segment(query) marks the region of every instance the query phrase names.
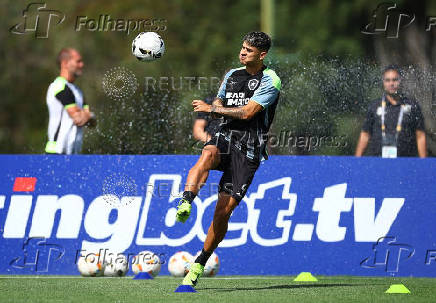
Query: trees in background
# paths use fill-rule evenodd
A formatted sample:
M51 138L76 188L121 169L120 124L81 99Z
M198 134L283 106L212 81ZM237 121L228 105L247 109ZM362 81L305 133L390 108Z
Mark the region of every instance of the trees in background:
M215 92L226 69L238 65L237 55L242 37L246 32L259 29L260 3L250 0L205 2L190 0L164 2L127 0L122 2L84 1L68 2L46 1L47 8L59 10L66 15L65 22L51 28L48 39L36 39L33 34L15 35L6 30L22 20L22 11L28 4L23 1L0 3L4 18L0 18L2 48L0 50L2 70L1 79L0 144L2 153L43 153L48 115L45 103L46 88L58 73L55 58L57 53L64 45L80 49L85 61L84 75L77 82L84 92L86 99L98 116L98 127L86 132L84 152L104 154L146 154L197 153L199 147L191 137L191 127L194 117L190 105L192 98L202 98ZM402 30L398 39L389 39L384 36L365 35L361 33L362 27L371 21L371 15L379 3L375 1L317 1L307 2L276 0L276 12L274 46L267 62L282 78L282 95L271 132L273 136L270 146L274 154L313 154L352 155L368 102L381 94L380 68L390 62L406 66L405 90L419 100L426 116L431 151L436 154L436 146L433 135L436 131L432 109L436 84L433 64L436 60L435 30L429 33L423 29L424 15L436 14L433 2L402 1L397 6L416 13L416 22ZM138 62L130 53L131 42L138 32L74 30L78 15L97 20L101 14L110 15L112 19L139 19L156 18L165 20L166 30L160 32L165 41L167 51L162 59L151 63ZM137 86L135 93L127 98L113 98L105 93L102 80L115 67L124 67L136 78ZM122 87L122 81L111 85Z

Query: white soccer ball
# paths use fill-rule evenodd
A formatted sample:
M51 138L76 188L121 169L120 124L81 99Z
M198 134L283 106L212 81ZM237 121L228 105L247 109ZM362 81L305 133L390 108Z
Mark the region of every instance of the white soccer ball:
M220 264L219 259L216 253L212 253L212 254L206 263L203 274L204 277L211 277L215 276L218 272L220 267ZM201 252L200 250L196 255L195 258L199 256Z
M176 253L169 259L168 268L168 270L172 276L177 277L184 277L189 271L191 265L194 261L194 257L189 253L184 251L180 251Z
M153 32L142 32L133 40L132 45L132 53L138 60L143 61L152 61L162 57L165 51L165 45L163 39L157 33Z
M155 277L159 274L161 267L161 263L160 259L157 255L150 251L143 251L136 255L133 259L131 268L135 275L136 275L141 272L146 272Z
M105 264L103 259L102 258L104 257L101 257L97 254L90 253L85 256L80 257L77 263L77 266L79 271L81 275L87 277L91 277L102 276L104 272L105 268Z
M129 268L128 260L127 259L125 255L121 254L108 254L106 257L105 261L104 276L115 277L120 277L125 276Z

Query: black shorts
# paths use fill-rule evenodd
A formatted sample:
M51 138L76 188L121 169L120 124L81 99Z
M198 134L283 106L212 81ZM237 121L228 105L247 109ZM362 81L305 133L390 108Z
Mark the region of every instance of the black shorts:
M249 159L239 150L228 141L224 137L222 134L218 134L212 137L212 139L206 142L204 146L211 145L215 145L219 149L220 155L220 163L214 170L224 171L219 184L219 192L226 192L236 199L238 203L242 200L245 195L248 188L251 183L255 173L259 166L260 162L258 161Z

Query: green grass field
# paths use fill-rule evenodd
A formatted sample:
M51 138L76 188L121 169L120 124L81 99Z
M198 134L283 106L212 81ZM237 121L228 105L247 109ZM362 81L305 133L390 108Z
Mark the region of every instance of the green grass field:
M426 278L379 278L340 276L331 277L323 276L318 276L318 282L293 282L293 276L220 276L213 278L202 278L197 287L197 293L174 293L175 289L182 280L166 276L160 276L153 280L134 280L130 277L120 278L88 278L68 276L31 277L27 276L0 276L0 302L120 302L223 302L228 303L235 302L239 303L246 302L296 302L300 303L307 302L313 303L326 302L436 302L436 279ZM392 284L402 283L409 288L412 294L385 294L385 290Z

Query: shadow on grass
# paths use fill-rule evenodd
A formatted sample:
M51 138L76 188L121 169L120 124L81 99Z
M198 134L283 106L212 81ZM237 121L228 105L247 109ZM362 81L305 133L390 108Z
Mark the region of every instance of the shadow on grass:
M198 289L199 291L204 290L213 290L225 292L240 291L252 290L256 291L261 290L288 289L308 288L337 287L342 287L363 286L367 286L367 284L297 284L289 285L291 284L286 284L284 285L273 285L265 287L245 287L217 288L200 288Z

